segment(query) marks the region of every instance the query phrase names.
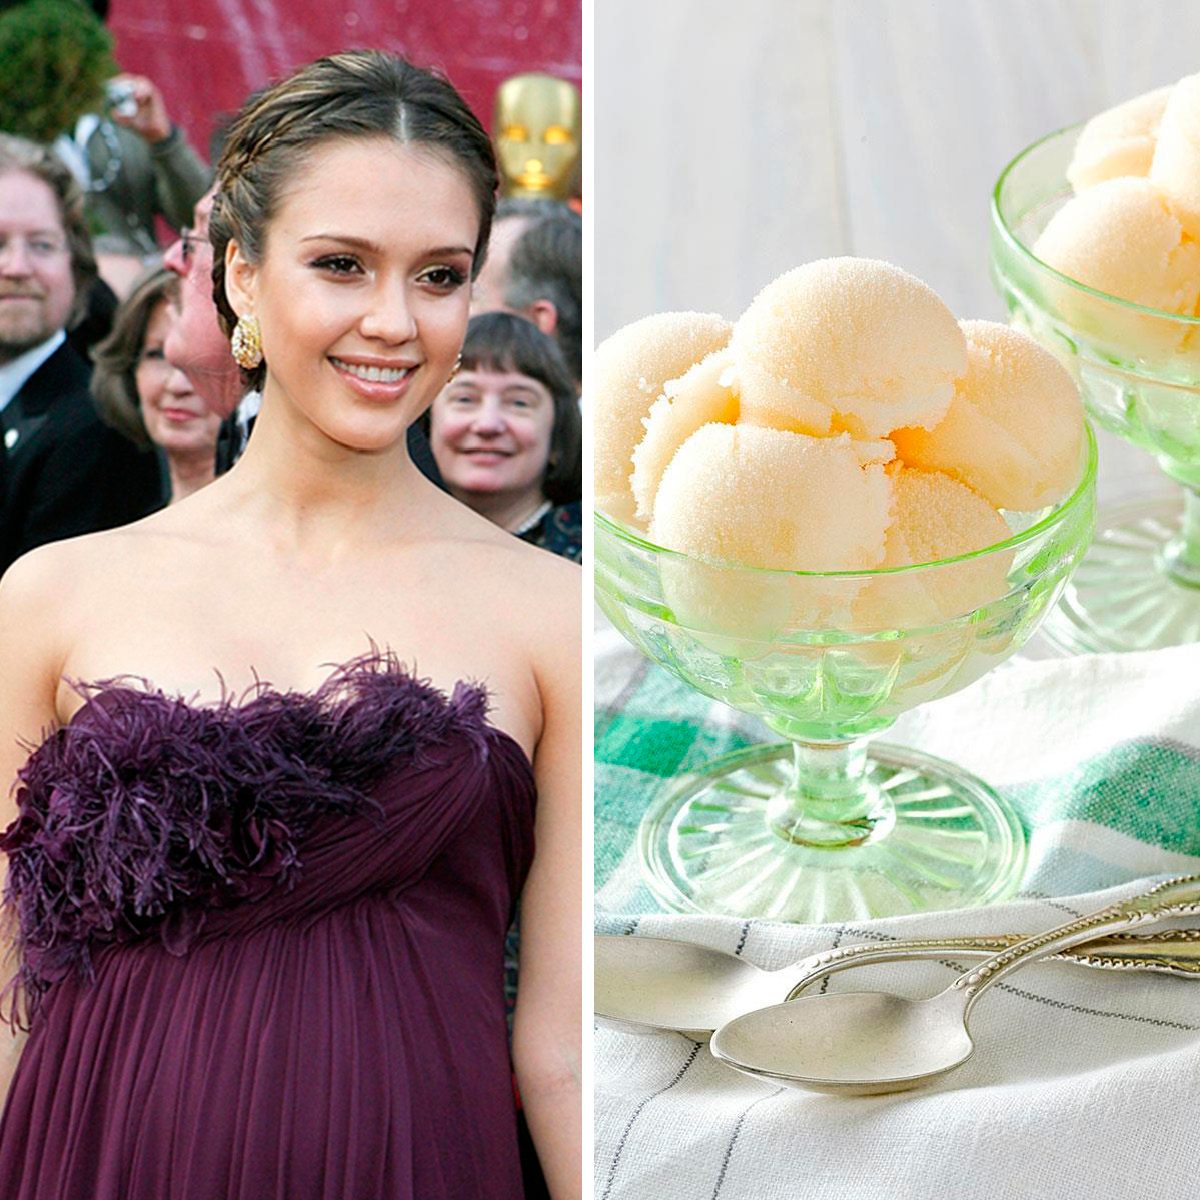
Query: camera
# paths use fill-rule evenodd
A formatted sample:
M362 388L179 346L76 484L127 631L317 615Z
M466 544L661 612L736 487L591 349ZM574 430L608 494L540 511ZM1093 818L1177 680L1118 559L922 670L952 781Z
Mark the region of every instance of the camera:
M135 116L138 110L138 103L134 86L131 82L111 80L105 84L106 105L113 115L128 118Z

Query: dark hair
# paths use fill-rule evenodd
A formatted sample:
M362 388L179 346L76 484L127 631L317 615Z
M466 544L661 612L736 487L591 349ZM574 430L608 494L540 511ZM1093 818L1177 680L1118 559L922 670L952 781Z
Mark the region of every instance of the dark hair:
M0 176L19 171L39 179L54 193L69 252L75 292L74 299L68 319L68 328L74 327L87 311L89 292L98 275L94 252L84 213L84 197L82 189L68 168L49 147L12 135L0 134Z
M554 336L575 379L580 379L582 366L582 219L564 204L558 203L554 212L533 218L514 244L510 256L505 296L506 305L517 310L526 310L538 300L549 300L555 307L557 318Z
M161 302L174 300L178 292L178 276L170 270L158 267L140 278L116 311L112 331L94 350L95 367L91 380L91 389L98 411L105 422L145 449L152 445L143 420L136 382L136 372L150 321Z
M496 370L526 375L545 386L553 401L554 417L550 438L548 464L541 486L543 494L555 505L580 501L582 491L582 442L580 409L574 383L556 343L525 318L506 312L488 312L470 319L462 351L462 368L468 370Z
M474 193L481 219L471 274L477 274L484 260L493 216L498 176L490 138L463 99L445 78L380 50L358 50L321 58L248 100L231 127L217 168L217 188L208 229L213 251L214 301L227 334L238 320L225 295L225 251L232 239L250 262L260 260L264 235L278 207L286 183L316 147L329 140L381 135L434 151L462 170ZM244 373L247 384L261 390L266 365Z

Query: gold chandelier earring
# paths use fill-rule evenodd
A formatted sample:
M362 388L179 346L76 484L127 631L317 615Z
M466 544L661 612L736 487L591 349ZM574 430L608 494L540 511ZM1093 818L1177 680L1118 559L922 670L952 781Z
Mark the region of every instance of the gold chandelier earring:
M457 356L447 379L447 383L452 382L462 369L463 361L461 351Z
M246 314L239 317L231 338L231 353L236 362L245 370L253 370L263 362L263 352L260 326L257 318L250 314Z

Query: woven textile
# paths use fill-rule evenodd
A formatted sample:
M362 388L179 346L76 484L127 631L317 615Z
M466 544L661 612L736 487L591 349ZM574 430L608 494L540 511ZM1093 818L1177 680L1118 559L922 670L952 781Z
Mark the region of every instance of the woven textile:
M600 1027L596 1034L596 1200L763 1200L837 1196L840 1200L956 1196L981 1200L1170 1197L1195 1195L1195 1148L1200 1142L1200 980L1096 972L1061 964L1040 964L998 986L972 1016L977 1053L966 1065L930 1088L889 1097L839 1098L783 1089L736 1074L712 1060L704 1046L676 1034L631 1035ZM967 690L907 715L884 737L955 762L979 774L1016 806L1030 836L1029 863L1018 897L991 908L821 927L663 914L642 883L632 840L648 799L664 780L729 750L772 738L759 723L700 696L642 659L605 629L597 638L596 725L596 868L598 932L687 938L740 954L763 967L777 967L820 949L899 937L1040 931L1116 899L1165 874L1200 872L1200 645L1134 655L1009 662ZM915 996L941 990L956 970L947 962L862 968L830 979L827 990L892 988Z

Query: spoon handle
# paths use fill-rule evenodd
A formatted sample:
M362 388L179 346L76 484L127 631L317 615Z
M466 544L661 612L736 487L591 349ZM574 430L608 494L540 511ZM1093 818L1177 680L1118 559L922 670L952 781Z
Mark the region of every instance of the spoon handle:
M950 987L962 992L964 1018L984 991L1011 972L1028 963L1069 949L1102 936L1109 936L1168 917L1200 914L1200 874L1168 880L1143 893L1112 905L1098 912L1033 936L994 955L975 968L958 977Z
M939 939L911 939L844 947L812 955L788 970L794 980L786 996L787 1001L794 999L815 983L832 974L862 966L924 958L938 958L968 955L990 956L1026 940L1023 934L998 934ZM1159 972L1200 977L1200 929L1169 930L1158 934L1120 934L1087 942L1057 953L1052 957L1087 966L1114 970Z
M1114 907L1119 911L1143 915L1156 921L1170 915L1187 915L1200 910L1200 873L1169 879L1144 892L1117 903ZM1164 906L1174 906L1180 909L1178 914L1164 912Z
M1077 946L1066 954L1071 960L1085 965L1104 968L1162 971L1183 976L1200 976L1200 928L1176 928L1147 933L1127 933Z

